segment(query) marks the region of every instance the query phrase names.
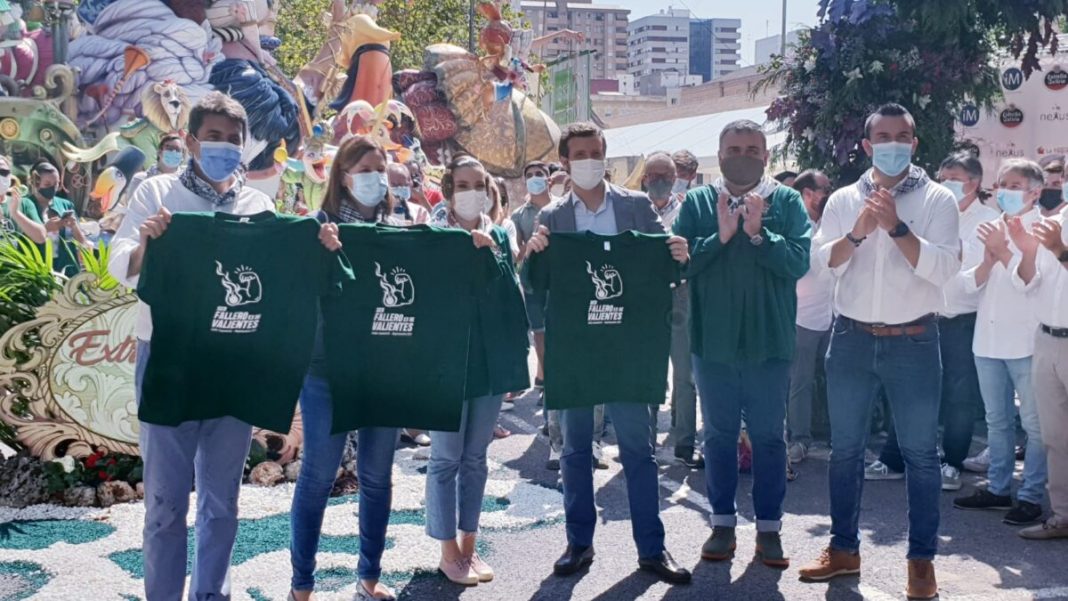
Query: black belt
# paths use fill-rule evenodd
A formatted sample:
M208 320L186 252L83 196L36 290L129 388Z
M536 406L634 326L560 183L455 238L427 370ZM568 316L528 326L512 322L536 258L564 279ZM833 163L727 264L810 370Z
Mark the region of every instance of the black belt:
M908 323L900 324L866 323L854 320L850 320L863 331L877 337L915 336L925 333L928 327L933 326L936 322L936 315L930 314Z
M1047 334L1056 338L1068 338L1068 328L1054 328L1043 324L1039 327L1041 327L1041 331Z

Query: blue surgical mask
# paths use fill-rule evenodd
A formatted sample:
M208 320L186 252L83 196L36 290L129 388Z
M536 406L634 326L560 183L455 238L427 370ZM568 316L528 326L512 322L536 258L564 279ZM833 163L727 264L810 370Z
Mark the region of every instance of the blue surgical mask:
M539 176L534 176L526 179L526 189L530 195L540 195L546 192L549 186L547 178Z
M182 164L184 156L183 152L179 150L163 150L161 157L161 163L165 166L172 169L176 169Z
M1067 204L1068 202L1068 182L1067 182L1063 185L1062 190L1062 197Z
M241 164L242 152L241 146L226 142L217 141L200 141L200 156L196 161L206 177L214 183L221 183L225 181L235 173Z
M385 173L375 172L365 172L352 175L352 184L350 187L350 192L357 202L368 207L374 207L380 204L384 198L388 187L388 181Z
M872 161L875 168L888 177L895 177L901 174L909 167L912 157L912 143L887 142L873 145Z
M397 186L393 187L390 187L390 191L394 197L398 200L405 202L409 201L411 197L411 187L407 186Z
M1025 192L1021 190L1010 190L1002 188L997 191L997 202L1002 211L1009 215L1017 215L1024 209L1025 203L1024 199Z
M942 181L942 185L951 191L958 202L962 200L965 195L963 182L951 180Z

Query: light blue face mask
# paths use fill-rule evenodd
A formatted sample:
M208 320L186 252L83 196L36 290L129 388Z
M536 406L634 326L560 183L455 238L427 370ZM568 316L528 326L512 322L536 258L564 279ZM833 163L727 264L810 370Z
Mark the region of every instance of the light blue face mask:
M397 200L405 202L409 201L411 197L411 187L407 186L396 186L390 188L391 193Z
M963 199L965 195L964 190L964 183L962 182L951 180L942 181L942 185L951 191L958 202Z
M162 152L161 159L162 164L167 167L173 169L177 169L182 164L184 156L183 152L179 150L174 150L165 150Z
M532 176L526 180L526 188L529 194L534 195L539 195L545 193L549 186L547 178L539 176Z
M387 177L385 173L373 172L365 172L352 175L352 185L350 188L350 192L359 203L368 207L374 207L381 203L385 196L388 185Z
M231 143L218 141L200 141L200 156L196 161L207 178L215 183L222 183L234 174L240 166L242 155L242 147Z
M872 145L872 163L875 168L888 177L896 177L905 171L910 166L912 155L912 147L910 143L889 142Z
M1065 202L1068 203L1068 182L1067 182L1063 185L1062 190L1062 196Z
M1025 192L1021 190L1010 190L1002 188L997 191L997 202L999 206L1006 214L1014 216L1022 212L1025 206L1024 196Z

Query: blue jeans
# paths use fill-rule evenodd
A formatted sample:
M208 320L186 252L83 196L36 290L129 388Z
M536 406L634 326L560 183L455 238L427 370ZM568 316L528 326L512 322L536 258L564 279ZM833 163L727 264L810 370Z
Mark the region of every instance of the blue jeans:
M440 541L455 540L458 530L465 533L477 533L486 482L488 477L487 452L500 411L503 395L491 395L465 400L459 432L430 431L431 453L427 472L426 501L427 532L430 537Z
M1017 500L1041 504L1047 477L1047 459L1042 441L1039 418L1032 383L1032 357L1008 360L994 359L976 356L975 361L986 412L990 464L987 476L989 492L999 495L1011 495L1015 460L1015 392L1019 394L1021 424L1027 435L1026 454L1022 484L1017 493Z
M738 442L743 414L753 450L753 480L752 491L757 531L778 532L781 528L782 508L786 490L786 449L784 434L791 362L783 360L773 360L745 365L735 365L706 361L695 355L693 359L705 426L706 477L709 500L714 511L710 521L712 526L735 527L737 522L735 497L738 481Z
M180 601L184 589L187 560L187 533L186 518L194 482L197 493L197 506L195 532L196 549L188 597L189 601L227 601L231 598L230 564L238 526L238 499L252 432L250 425L230 416L208 420L184 422L177 426L165 426L140 422L139 445L144 464L145 516L143 535L144 574L146 598L155 601ZM144 377L150 354L149 342L138 341L135 371L135 393L140 404Z
M291 539L292 589L300 591L314 590L315 559L324 514L343 454L347 433L332 434L332 399L328 382L323 378L307 375L300 399L304 433L304 441L302 463L291 510ZM386 534L391 505L393 458L399 435L398 428L362 428L358 432L357 473L359 484L359 558L357 571L360 580L375 580L381 576L380 560L385 548Z
M840 316L835 321L826 363L832 450L829 469L832 547L854 553L859 550L859 516L864 477L864 454L869 434L873 405L881 384L890 404L899 445L905 462L909 528L908 559L932 559L936 553L941 482L940 463L937 447L939 410L942 378L938 326L934 319L925 321L926 331L914 336L877 337L863 330L848 317Z
M641 559L658 557L664 550L665 531L659 516L659 494L658 467L655 459L656 407L638 403L611 403L604 406L615 429L626 481L633 536ZM594 407L560 410L564 444L561 460L567 539L570 546L592 547L597 515L594 498L592 442L594 434Z

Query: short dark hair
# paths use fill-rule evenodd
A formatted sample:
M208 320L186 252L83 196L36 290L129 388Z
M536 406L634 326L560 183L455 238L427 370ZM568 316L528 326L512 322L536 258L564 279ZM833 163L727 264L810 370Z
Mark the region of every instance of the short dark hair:
M698 159L691 151L683 149L678 151L671 155L671 157L676 166L677 171L688 173L695 173L699 167L699 163Z
M971 179L982 180L984 173L983 167L981 162L973 153L966 151L959 151L951 154L943 160L939 168L939 171L947 169L959 168L965 171Z
M871 128L874 122L877 117L904 117L909 124L915 136L916 123L912 114L902 105L895 103L888 103L879 107L866 118L864 129L864 134L865 138L870 140L871 136Z
M557 162L552 162L547 165L548 171L550 176L563 169L561 164Z
M765 141L766 148L766 135L761 125L751 120L745 119L741 119L729 123L724 127L720 133L719 140L721 147L725 136L732 133L753 134L759 134Z
M818 190L822 188L819 184L819 179L827 177L822 171L815 169L808 169L796 176L792 188L800 192L807 190Z
M785 170L772 177L780 183L784 183L788 179L792 178L796 179L799 175L797 173L789 170Z
M602 149L606 149L606 142L602 128L591 122L578 122L570 125L565 129L561 136L558 147L558 152L561 158L569 158L569 143L573 138L596 137L600 140Z
M217 115L225 117L240 124L243 137L248 123L246 111L242 105L232 98L218 91L213 91L201 98L191 110L189 118L189 130L195 137L203 123L205 117L211 115Z
M162 136L159 143L159 147L161 150L163 146L169 142L173 141L177 141L182 142L183 140L182 136L176 133L169 133Z
M532 169L539 168L545 170L547 174L551 171L549 165L542 161L531 161L526 164L523 170L524 177L528 171Z

